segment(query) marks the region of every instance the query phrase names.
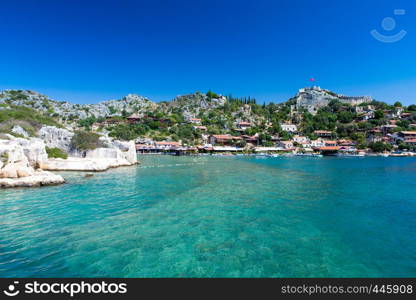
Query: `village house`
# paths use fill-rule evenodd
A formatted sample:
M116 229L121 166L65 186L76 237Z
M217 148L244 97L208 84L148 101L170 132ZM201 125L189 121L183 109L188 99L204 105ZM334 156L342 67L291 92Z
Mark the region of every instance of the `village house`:
M237 128L243 130L243 131L251 127L253 125L249 122L242 121L237 123Z
M358 115L356 119L356 121L367 121L371 119L374 119L375 117L375 113L374 111L370 111L370 112L363 113Z
M252 136L246 135L242 135L242 137L246 142L251 144L254 145L258 145L258 137L256 135Z
M227 144L229 145L234 143L239 140L242 140L242 137L238 136L232 136L228 134L224 134L220 135L211 135L209 138L209 143L213 145L218 144L224 145Z
M403 141L416 139L416 131L401 131L397 133L392 136L397 140L401 140Z
M303 136L302 136L297 135L293 136L292 140L295 142L301 144L310 142L309 141L309 139L307 137Z
M292 124L280 124L280 126L283 131L290 132L294 133L298 131L298 129L296 125Z
M180 142L166 141L158 141L160 142L155 142L155 149L162 150L173 150L178 148L181 147L181 143Z
M207 131L207 127L205 126L193 126L194 129L203 131Z
M355 142L351 141L353 140L345 139L341 139L339 140L338 141L338 145L341 146L346 147L351 146L355 146Z
M383 137L378 135L369 135L366 139L366 140L368 143L381 142L383 141Z
M291 150L295 147L294 146L292 141L278 141L277 144L277 146L283 148L285 150Z
M136 113L137 114L132 114L132 115L126 118L128 122L128 123L132 124L136 124L139 123L139 122L141 118L141 116L140 116Z
M404 143L410 146L416 146L416 139L407 139L409 140L405 140Z
M104 125L116 125L120 124L125 123L125 121L119 117L106 117L106 119L101 123Z
M200 125L202 124L202 120L197 118L190 118L189 121L191 124Z
M325 143L323 139L319 138L315 140L311 140L310 143L311 147L313 148L317 148L324 147L325 145Z
M316 130L315 129L314 134L317 136L321 138L332 138L333 134L333 132L332 131L320 130Z
M373 105L369 105L361 106L363 105L359 105L354 107L355 111L357 114L361 114L370 112L374 112L375 111L375 107Z
M400 117L401 119L410 120L412 119L413 115L412 113L401 113Z
M331 147L338 146L338 142L337 141L333 141L328 140L324 141L325 147Z
M386 134L394 132L394 128L395 129L399 126L395 125L384 125L380 127L381 130L384 135L386 135Z
M391 118L396 118L400 117L404 109L402 107L398 107L392 110L384 110L384 114L386 117L390 119Z

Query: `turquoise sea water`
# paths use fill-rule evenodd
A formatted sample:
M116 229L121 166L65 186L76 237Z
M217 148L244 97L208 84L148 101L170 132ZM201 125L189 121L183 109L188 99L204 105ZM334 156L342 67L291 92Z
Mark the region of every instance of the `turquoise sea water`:
M40 188L0 190L0 277L84 277L95 276L122 277L381 277L416 276L416 158L301 158L202 157L140 156L142 166L113 169L86 179L79 173L61 173L69 181L66 185Z

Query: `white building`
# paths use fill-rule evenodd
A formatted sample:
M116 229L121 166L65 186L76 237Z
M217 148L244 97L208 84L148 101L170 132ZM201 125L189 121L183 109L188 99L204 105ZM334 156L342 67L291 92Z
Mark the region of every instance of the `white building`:
M200 125L202 124L202 120L197 118L191 118L190 117L189 122L196 125Z
M294 148L293 143L292 141L279 141L277 144L277 146L282 148L286 150L292 149Z
M324 147L325 145L324 139L323 141L321 138L319 138L315 140L311 140L310 143L311 147L313 148L317 148Z
M295 137L294 135L292 139L295 143L296 142L300 144L304 144L309 142L309 139L307 137L303 136L295 135Z
M237 128L242 129L240 130L245 130L251 127L253 125L249 122L242 121L237 123Z
M288 132L293 132L291 133L297 132L297 126L293 124L280 124L282 130Z

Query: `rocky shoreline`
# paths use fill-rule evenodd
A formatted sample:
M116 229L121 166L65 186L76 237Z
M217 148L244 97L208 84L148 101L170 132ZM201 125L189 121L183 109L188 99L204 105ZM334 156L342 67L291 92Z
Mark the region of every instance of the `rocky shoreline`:
M62 135L62 129L50 128L43 129L49 132L49 140L45 140L40 138L17 138L11 135L6 134L0 141L0 188L31 187L63 184L66 180L60 175L56 175L50 171L76 171L95 172L102 171L121 166L131 166L137 164L137 158L134 141L126 142L114 140L107 137L103 137L102 148L98 148L81 152L74 151L70 152L70 156L66 159L58 158L49 158L46 149L47 146L56 143L62 148L62 140L67 140L67 136ZM57 132L59 136L53 137Z

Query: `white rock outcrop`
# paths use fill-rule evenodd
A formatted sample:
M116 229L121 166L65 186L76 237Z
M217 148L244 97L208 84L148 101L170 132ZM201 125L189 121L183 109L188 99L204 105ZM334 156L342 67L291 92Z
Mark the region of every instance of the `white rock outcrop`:
M12 133L14 133L20 135L24 137L29 137L29 135L21 126L17 125L15 125L14 127L13 125L12 131L11 129Z
M45 148L45 144L42 139L36 138L27 139L19 138L15 138L14 141L16 141L23 149L23 151L29 162L31 166L35 168L39 167L42 163L48 159L48 156Z
M40 186L55 185L64 183L65 181L62 176L54 174L47 171L37 170L30 176L24 177L20 177L15 179L9 178L0 178L0 188L26 187L35 187Z
M47 147L52 148L59 148L63 150L68 153L71 149L70 148L71 141L74 133L66 129L60 128L53 126L44 126L39 130L38 135L44 142Z
M127 142L115 141L111 143L111 148L99 148L92 150L86 151L84 157L71 156L66 159L49 159L41 164L41 168L45 170L56 171L104 171L111 168L122 166L130 166L137 163L137 156L134 141Z
M4 188L11 187L36 186L56 184L64 183L65 182L62 176L56 175L52 173L34 169L25 153L24 149L17 139L12 140L0 140L0 187ZM35 165L37 162L36 158L32 158Z
M63 149L68 149L72 138L72 133L67 130L49 126L44 128L40 136L45 139L37 138L23 139L25 138L17 138L11 135L4 135L4 139L0 139L0 187L4 188L9 187L27 187L49 185L64 183L66 181L60 176L47 171L104 171L110 168L122 166L130 166L137 163L137 158L134 141L127 142L119 141L114 141L110 138L106 137L102 137L102 141L105 148L99 148L82 152L71 151L72 156L67 159L53 158L49 158L45 147L45 142L51 147L55 147Z

